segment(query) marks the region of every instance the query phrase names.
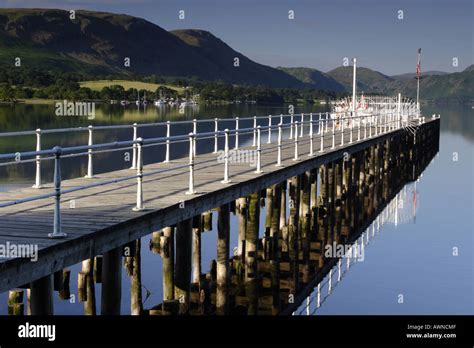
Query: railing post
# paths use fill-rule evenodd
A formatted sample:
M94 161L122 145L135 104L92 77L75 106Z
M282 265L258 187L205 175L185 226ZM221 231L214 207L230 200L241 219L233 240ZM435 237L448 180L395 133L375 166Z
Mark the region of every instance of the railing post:
M384 133L387 133L387 116L388 115L384 114Z
M367 137L367 116L364 116L364 139L368 138Z
M341 116L341 144L339 145L343 146L344 144L344 121L345 121L343 116Z
M349 121L350 123L350 136L349 143L352 144L353 140L353 114L351 113Z
M88 166L86 178L92 178L93 176L93 152L91 148L89 148L88 151ZM94 126L90 125L88 127L88 146L92 146L93 144L93 127Z
M197 133L197 120L195 119L193 119L193 134L196 135ZM196 152L196 141L194 137L193 146L193 156L195 157L197 153Z
M260 126L257 126L257 167L255 173L260 174L264 171L261 170L261 130Z
M62 148L58 146L53 148L54 152L55 159L54 172L54 184L55 194L54 201L55 199L54 213L53 232L48 234L48 238L62 238L67 236L67 233L62 232L61 219L60 203L61 197L61 162Z
M141 211L145 209L143 203L143 139L140 137L141 138L137 138L137 162L136 166L137 172L137 189L136 206L131 210L136 211Z
M133 139L134 143L133 146L132 165L130 169L136 169L137 167L137 145L135 142L137 139L137 123L134 123L133 126Z
M309 135L310 139L310 150L308 156L312 156L314 155L313 142L313 120L312 113L310 113Z
M329 114L330 113L326 112L326 116L325 118L326 126L325 131L327 134L328 130L328 124Z
M378 134L378 116L375 116L375 126L374 130L375 132L375 136L379 135Z
M41 182L41 156L37 154L36 159L36 168L35 183L32 188L40 189L42 187ZM36 129L36 151L41 151L41 129L37 128L39 129Z
M320 134L320 151L318 152L323 152L324 150L324 129L322 129L322 132Z
M360 139L361 131L360 133L361 127L361 118L359 115L358 120L358 130L357 141L360 141Z
M400 128L400 124L401 108L401 93L398 94L397 107L397 128Z
M301 120L300 133L300 137L303 137L304 129L304 113L301 113Z
M278 147L277 162L276 166L278 167L282 166L281 162L282 148L282 123L281 121L278 125Z
M290 134L289 138L290 140L293 139L293 130L294 118L294 114L290 114Z
M294 125L295 129L295 135L294 139L295 151L293 160L296 161L300 160L299 159L298 146L298 121L295 121Z
M229 178L229 129L225 129L225 147L224 145L225 157L224 176L224 180L220 181L223 183L228 183L232 181Z
M215 118L214 121L214 126L215 124L214 131L214 152L212 153L217 153L218 151L218 118Z
M318 117L318 134L322 133L321 132L321 112L319 112Z
M373 137L372 136L372 125L373 121L372 120L374 116L369 117L371 118L369 126L369 138Z
M255 115L253 118L253 141L252 146L255 147L256 145L257 129L257 118Z
M171 125L169 119L166 123L167 130L166 131L166 138L167 136L166 142L166 146L165 163L169 163L170 159L170 139L169 141L170 135L170 127Z
M235 120L236 124L235 125L235 149L238 149L239 145L239 131L238 133L239 127L239 117L236 117Z
M271 131L272 121L272 117L270 114L268 120L269 120L268 127L268 138L267 143L270 144L271 142Z
M335 147L335 123L333 119L332 124L332 147L330 148L334 149Z
M196 192L194 188L194 161L195 153L194 155L195 138L195 134L191 132L190 134L189 132L189 186L188 190L185 194L195 194Z

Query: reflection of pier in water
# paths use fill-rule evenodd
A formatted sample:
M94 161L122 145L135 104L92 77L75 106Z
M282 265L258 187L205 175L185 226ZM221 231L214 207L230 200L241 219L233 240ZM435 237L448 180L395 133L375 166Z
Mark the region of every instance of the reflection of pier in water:
M337 264L333 266L310 294L299 308L292 315L314 315L328 298L333 294L335 289L344 278L347 273L354 264L365 260L365 251L369 244L377 237L384 226L390 224L397 225L411 222L415 223L416 218L417 198L416 184L419 179L415 181L407 184L403 188L385 207L382 211L348 248L343 255L338 259Z
M341 280L345 273L358 258L383 225L389 223L397 225L415 218L417 203L416 180L437 152L437 140L408 147L413 138L405 135L398 143L385 142L354 154L349 158L337 160L307 172L229 205L229 209L237 215L239 223L239 243L235 255L229 261L229 287L223 287L217 268L223 266L219 257L227 252L226 238L219 238L217 261L212 261L210 273L201 274L200 255L200 233L211 229L212 212L193 220L193 246L192 258L193 280L189 287L190 294L188 306L185 310L193 314L291 314L303 303L303 311L307 314L316 311ZM170 228L154 235L150 245L163 257L164 288L169 287L171 282L172 263L165 261L172 251L162 247L168 244L174 232ZM149 315L178 314L184 308L170 289L164 296L165 302L146 311ZM351 247L343 257L326 257L325 252L327 245L346 245ZM257 240L259 209L265 205L265 229L263 237ZM218 228L228 223L228 210L218 210ZM320 289L328 284L328 295L322 297Z
M319 157L288 166L261 185L242 187L227 200L214 198L212 202L206 201L206 208L187 206L188 213L183 219L169 216L167 221L174 224L152 234L151 249L161 255L163 267L163 302L144 309L141 276L141 239L132 241L114 248L98 255L90 251L91 257L82 261L82 269L78 276L78 298L84 305L85 314L96 315L95 283L102 282L101 314L121 314L121 286L122 258L131 282L131 313L154 315L189 314L292 314L338 262L338 257L327 257L324 253L326 245L353 244L408 181L416 180L438 150L439 118L426 123L420 124L415 134L400 129L391 134L375 137L355 145L351 144L352 131L344 141L351 145ZM33 314L52 314L53 286L49 275L23 286L28 288L28 310ZM212 228L212 216L217 216L217 254L207 273L202 271L201 252L201 235ZM54 273L54 290L59 291L60 299L69 299L69 285L70 271L62 267ZM237 215L238 225L238 244L233 256L229 258L230 246L230 213ZM10 292L9 307L12 313L23 312L23 292L14 289ZM265 214L264 231L259 230L260 214ZM257 186L258 192L250 191ZM219 206L211 211L204 210Z

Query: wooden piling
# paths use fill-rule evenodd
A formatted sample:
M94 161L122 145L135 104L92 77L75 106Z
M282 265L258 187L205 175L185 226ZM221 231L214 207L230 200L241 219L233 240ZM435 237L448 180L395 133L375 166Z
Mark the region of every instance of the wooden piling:
M225 204L218 208L218 226L217 257L217 280L216 303L216 314L221 315L228 314L229 306L228 302L229 272L229 247L230 225L229 204Z
M131 278L131 289L130 287L131 295L131 315L141 315L143 311L142 296L141 268L141 239L137 239L135 242L135 254L132 259L133 271Z
M260 209L259 200L260 202L259 192L255 192L250 195L248 201L248 216L245 240L246 238L246 246L245 269L245 278L247 282L257 277L257 267L258 247L259 225L260 213Z
M190 307L190 290L191 274L192 262L191 258L192 250L192 219L187 219L177 224L176 231L176 244L177 246L175 256L176 256L175 275L175 298L180 302L180 314L188 314Z
M174 300L174 227L166 227L163 231L163 236L160 237L160 245L162 261L162 269L163 291L163 301Z
M202 272L201 267L201 233L202 229L201 220L201 216L199 215L193 219L192 238L192 283L199 284Z
M271 255L270 260L272 285L272 314L275 315L279 313L281 304L280 295L280 223L281 197L281 186L279 184L272 186L272 206L268 206L267 209L272 209L271 218L270 235Z
M291 281L291 285L293 293L297 292L299 288L299 249L299 216L300 194L300 181L298 176L291 178L290 191L289 189L290 198L289 205L290 211L288 227L289 252Z
M247 220L247 201L245 197L237 199L237 211L236 211L238 218L238 240L237 253L243 260L244 256L246 230Z

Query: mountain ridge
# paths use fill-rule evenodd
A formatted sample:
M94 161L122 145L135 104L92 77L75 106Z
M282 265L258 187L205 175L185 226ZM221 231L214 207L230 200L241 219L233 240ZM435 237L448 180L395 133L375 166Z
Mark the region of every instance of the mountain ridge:
M211 81L218 80L233 84L250 85L263 85L275 88L308 88L339 92L352 91L352 67L339 67L327 72L305 67L271 67L253 61L207 30L197 29L183 29L168 31L147 20L129 15L81 10L75 12L76 18L71 20L69 11L54 9L0 9L0 62L12 66L15 58L20 57L23 66L51 71L82 72L86 74L155 75L169 77L192 78ZM465 99L473 94L473 79L474 69L472 64L460 73L425 72L420 83L425 98L461 97ZM391 76L360 66L357 71L358 91L368 93L393 93L400 91L409 96L414 96L415 85L412 73ZM127 58L131 61L129 66L124 65Z

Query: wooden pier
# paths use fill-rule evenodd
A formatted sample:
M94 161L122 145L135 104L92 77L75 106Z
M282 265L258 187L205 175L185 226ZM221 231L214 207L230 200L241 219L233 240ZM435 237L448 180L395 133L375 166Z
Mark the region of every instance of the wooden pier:
M290 123L292 139L281 139L281 130L274 126L258 130L258 140L255 146L236 147L240 150L258 151L258 162L254 168L247 163L218 163L216 153L200 153L195 141L190 136L190 157L140 165L140 151L150 151L139 143L137 179L80 189L60 196L61 231L67 235L63 238L51 238L47 235L55 229L55 201L49 198L0 207L0 244L12 243L39 246L38 259L35 263L25 258L0 259L0 293L19 287L30 288L32 314L53 314L51 298L53 291L53 275L60 274L69 266L82 262L85 297L90 305L84 309L89 314L96 314L92 308L95 260L100 256L102 291L101 314L119 314L121 261L124 247L131 248L130 262L132 269L132 314L174 313L227 314L237 311L236 303L244 303L246 314L288 314L302 301L320 276L323 267L338 260L325 260L321 253L324 244L335 242L349 243L363 229L405 182L416 179L438 149L439 118L433 117L407 126L394 126L394 120L361 126L344 128L345 121L332 121L330 125L303 121L301 132L297 122ZM146 311L141 307L139 238L153 233L152 244L163 259L163 305ZM200 262L200 234L209 228L209 212L215 209L218 217L218 246L216 263L209 274L202 274ZM131 175L134 171L125 169L95 175L91 178L76 178L60 182L62 192L100 182L117 180ZM30 188L2 193L0 203L25 200L40 193L54 191L55 183L48 183L41 190ZM229 250L229 211L239 214L239 242L237 254L231 258ZM267 215L266 231L259 235L258 226L260 201L265 197ZM12 309L19 310L16 297L12 298ZM288 296L294 294L295 305L289 306ZM270 288L264 297L260 296L264 288ZM176 251L172 246L176 239Z

